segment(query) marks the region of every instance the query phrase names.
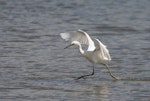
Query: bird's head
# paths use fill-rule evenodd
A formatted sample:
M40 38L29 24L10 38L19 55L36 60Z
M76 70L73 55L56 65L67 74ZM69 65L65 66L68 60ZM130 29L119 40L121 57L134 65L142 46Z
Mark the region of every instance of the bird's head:
M65 49L71 47L69 46L78 45L79 47L80 43L77 41L72 41L74 42L70 42L72 43L70 44L63 49Z

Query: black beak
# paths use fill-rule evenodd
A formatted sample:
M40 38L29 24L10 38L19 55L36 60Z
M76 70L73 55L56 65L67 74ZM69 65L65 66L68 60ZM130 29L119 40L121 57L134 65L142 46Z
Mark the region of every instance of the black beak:
M67 46L63 49L66 49L70 47L71 46L73 45L71 44Z

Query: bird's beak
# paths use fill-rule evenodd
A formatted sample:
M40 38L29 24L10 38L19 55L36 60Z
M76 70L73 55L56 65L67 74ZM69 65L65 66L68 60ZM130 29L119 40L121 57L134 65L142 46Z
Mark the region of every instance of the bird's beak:
M73 45L71 44L67 46L63 49L66 49L70 47L71 46Z

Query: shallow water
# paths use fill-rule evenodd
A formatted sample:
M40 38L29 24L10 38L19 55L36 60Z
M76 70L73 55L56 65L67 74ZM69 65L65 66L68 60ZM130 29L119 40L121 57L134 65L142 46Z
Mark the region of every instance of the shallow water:
M143 0L139 1L135 0L130 1L126 0L112 2L105 0L106 1L93 0L89 1L85 0L60 0L62 1L54 0L1 0L0 3L0 77L0 100L5 101L81 101L146 101L150 100L150 59L150 11L150 2L147 0ZM79 28L88 32L91 37L95 37L99 39L108 46L112 59L112 60L109 64L113 73L123 79L119 81L113 80L109 75L106 69L101 65L96 65L95 71L96 71L95 75L86 79L74 80L74 78L88 73L92 71L92 65L82 57L78 51L77 47L72 47L68 49L63 49L67 44L60 38L59 33L79 29Z

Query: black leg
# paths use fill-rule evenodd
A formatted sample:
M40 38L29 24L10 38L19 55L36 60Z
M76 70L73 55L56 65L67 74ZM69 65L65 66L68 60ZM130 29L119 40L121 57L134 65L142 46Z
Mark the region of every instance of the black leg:
M94 64L93 66L93 70L91 74L81 76L76 78L76 80L78 80L85 77L94 75Z

